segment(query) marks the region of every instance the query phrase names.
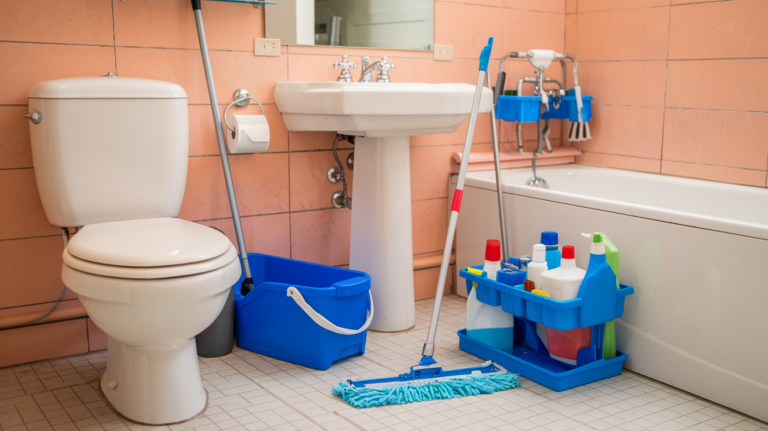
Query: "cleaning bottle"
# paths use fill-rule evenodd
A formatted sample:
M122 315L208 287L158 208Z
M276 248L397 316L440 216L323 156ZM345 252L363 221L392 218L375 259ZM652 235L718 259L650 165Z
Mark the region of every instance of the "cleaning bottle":
M555 269L549 270L542 274L542 289L549 294L551 299L562 301L576 299L579 294L579 290L586 273L584 269L576 267L575 260L575 251L573 246L563 246L561 266ZM589 346L591 342L591 327L587 328L577 328L565 331L561 331L550 328L545 329L548 342L548 349L552 358L575 366L578 350Z
M575 260L575 251L573 246L563 246L561 265L557 268L548 270L542 273L542 285L538 288L549 294L551 299L562 301L574 299L578 297L580 287L586 273L584 269L576 267Z
M500 306L493 307L479 302L476 296L476 285L473 286L467 297L467 316L466 329L469 337L490 345L498 349L505 350L512 349L514 341L514 315L503 311ZM496 274L500 268L500 242L496 240L488 240L486 247L486 262L483 269L489 279L496 280Z
M600 242L604 243L604 251L605 261L612 269L616 277L616 288L619 289L619 252L617 248L604 233L594 231L591 235L582 233L582 236L591 237L594 243L596 237L600 237ZM604 334L603 353L603 359L611 359L616 357L616 348L615 321L605 322ZM590 256L590 264L593 262Z
M536 244L533 248L533 253L531 261L527 264L527 279L533 283L533 289L537 289L541 290L542 283L542 279L541 275L548 269L546 259L546 246L542 244ZM542 323L536 323L536 331L545 346L548 346L546 328Z
M546 231L541 233L541 243L545 245L546 249L546 258L548 269L550 270L558 268L561 264L561 253L558 248L558 233L553 231Z

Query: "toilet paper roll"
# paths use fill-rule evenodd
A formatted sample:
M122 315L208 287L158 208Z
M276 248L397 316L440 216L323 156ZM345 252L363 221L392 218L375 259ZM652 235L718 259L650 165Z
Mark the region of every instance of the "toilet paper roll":
M228 120L229 125L235 130L227 130L227 140L228 148L231 154L238 154L264 152L268 150L270 137L269 126L265 116L263 115L232 115Z

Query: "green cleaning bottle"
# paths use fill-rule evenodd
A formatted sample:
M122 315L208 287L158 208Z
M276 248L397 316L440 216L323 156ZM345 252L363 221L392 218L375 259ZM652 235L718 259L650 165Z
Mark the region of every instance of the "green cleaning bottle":
M591 234L581 234L591 239L598 235L605 245L605 255L606 261L613 271L616 277L616 288L619 289L619 253L616 247L604 233L598 232L594 232ZM605 322L603 349L603 359L611 359L616 357L616 346L615 321Z

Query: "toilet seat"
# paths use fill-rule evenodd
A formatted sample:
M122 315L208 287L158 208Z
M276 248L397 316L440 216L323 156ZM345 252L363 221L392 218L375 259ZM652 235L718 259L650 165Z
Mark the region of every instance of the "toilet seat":
M218 231L203 225L175 218L154 218L93 224L83 227L69 242L67 250L72 257L85 261L103 265L136 268L148 268L192 264L210 260L223 255L232 247L231 241Z
M63 260L66 265L81 272L108 277L140 280L159 279L188 276L216 270L226 266L237 259L237 251L226 236L206 226L176 218L158 218L105 223L85 226L71 240L63 253Z

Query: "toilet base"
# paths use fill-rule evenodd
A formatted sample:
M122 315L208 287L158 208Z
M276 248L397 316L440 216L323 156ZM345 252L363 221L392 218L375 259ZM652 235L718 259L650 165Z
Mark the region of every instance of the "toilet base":
M109 337L107 369L101 381L101 388L106 397L120 414L137 422L156 425L180 422L195 416L205 408L207 396L202 384L194 338L169 344L167 339L161 346L129 346Z

